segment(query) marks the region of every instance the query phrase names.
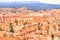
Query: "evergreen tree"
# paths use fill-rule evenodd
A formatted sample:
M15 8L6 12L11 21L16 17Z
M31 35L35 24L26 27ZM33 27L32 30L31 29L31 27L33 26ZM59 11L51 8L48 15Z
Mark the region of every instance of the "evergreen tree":
M10 32L14 33L13 26L11 22L9 26L10 28Z
M40 22L38 22L38 30L40 30Z

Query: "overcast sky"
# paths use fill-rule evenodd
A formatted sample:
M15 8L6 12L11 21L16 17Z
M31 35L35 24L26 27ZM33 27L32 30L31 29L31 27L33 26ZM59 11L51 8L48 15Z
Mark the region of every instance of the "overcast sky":
M60 4L60 0L0 0L0 2L16 2L27 1L38 1L44 3L55 4Z

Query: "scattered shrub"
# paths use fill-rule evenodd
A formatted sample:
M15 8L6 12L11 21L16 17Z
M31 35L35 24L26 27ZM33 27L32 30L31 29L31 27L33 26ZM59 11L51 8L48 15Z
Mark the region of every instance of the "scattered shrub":
M0 31L3 31L2 27L1 29L0 27Z
M26 22L22 25L25 25L29 23Z
M51 35L52 39L53 40L54 40L54 34Z

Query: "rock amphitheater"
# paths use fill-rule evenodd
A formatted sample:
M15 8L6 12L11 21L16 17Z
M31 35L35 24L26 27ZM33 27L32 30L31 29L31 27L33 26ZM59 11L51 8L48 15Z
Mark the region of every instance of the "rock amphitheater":
M46 10L34 11L28 10L25 8L0 8L0 40L60 40L60 9Z

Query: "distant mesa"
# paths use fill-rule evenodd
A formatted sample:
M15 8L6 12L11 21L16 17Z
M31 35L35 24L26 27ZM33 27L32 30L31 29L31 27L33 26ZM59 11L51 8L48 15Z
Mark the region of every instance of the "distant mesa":
M54 4L50 4L37 2L0 2L0 8L19 8L26 7L27 9L34 10L44 10L53 9L57 9L58 8L59 10L60 6L60 5Z

